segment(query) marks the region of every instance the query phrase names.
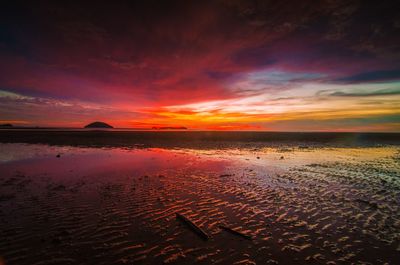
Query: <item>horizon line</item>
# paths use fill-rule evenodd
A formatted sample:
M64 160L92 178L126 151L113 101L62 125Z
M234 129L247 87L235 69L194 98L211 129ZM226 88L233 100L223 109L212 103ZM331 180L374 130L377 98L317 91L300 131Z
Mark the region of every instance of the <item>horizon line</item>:
M0 125L0 130L4 131L8 130L10 131L17 130L71 130L94 131L131 131L140 131L163 132L249 132L272 133L355 133L353 134L362 133L386 133L399 134L400 131L361 131L339 130L336 131L332 130L286 130L288 131L282 130L228 130L220 129L222 130L209 129L189 129L191 128L183 129L164 129L142 128L119 127L109 128L95 128L73 127L63 127L49 126L45 127L35 126L24 126L2 127Z

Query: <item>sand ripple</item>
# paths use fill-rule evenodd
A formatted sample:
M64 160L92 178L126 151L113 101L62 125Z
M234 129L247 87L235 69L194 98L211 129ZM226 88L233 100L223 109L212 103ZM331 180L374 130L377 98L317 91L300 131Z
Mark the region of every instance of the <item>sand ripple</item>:
M316 159L315 163L294 163L289 167L275 168L273 163L281 159L282 151L258 150L254 160L242 160L243 156L253 156L251 151L226 158L221 153L213 154L194 153L190 151L162 151L169 153L160 155L161 150L146 150L126 152L122 156L128 156L127 164L121 165L111 154L107 164L100 158L90 160L99 170L90 171L81 170L76 158L80 151L75 151L56 160L45 157L23 162L28 165L7 163L0 166L7 173L0 178L0 254L8 264L206 264L364 264L399 264L400 244L400 172L399 151L392 148L373 159L351 153L346 159L327 162ZM41 170L34 170L47 159L47 163L62 163L72 169L68 176L60 177L57 171L47 174ZM184 215L208 234L211 238L205 242L175 217L175 212ZM250 240L220 228L221 224L251 237ZM143 171L144 162L137 163L136 156L146 156L145 163L152 165ZM329 150L309 150L320 155L329 155ZM285 157L302 156L294 151ZM275 161L262 155L275 155ZM102 154L109 151L101 149ZM64 166L60 171L66 171Z

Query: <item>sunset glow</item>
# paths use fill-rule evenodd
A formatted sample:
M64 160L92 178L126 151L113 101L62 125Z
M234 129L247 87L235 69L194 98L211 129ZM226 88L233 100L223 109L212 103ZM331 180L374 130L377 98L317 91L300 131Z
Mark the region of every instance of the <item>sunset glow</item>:
M0 265L62 264L217 264L222 265L243 264L399 264L400 192L400 1L322 0L219 0L4 1L0 12Z
M100 12L92 13L90 4L80 6L47 4L33 7L13 5L2 8L0 36L0 122L23 126L80 127L95 120L106 121L115 127L149 129L155 126L183 126L193 130L350 131L400 131L400 55L399 51L400 21L395 19L396 8L383 5L377 8L366 3L336 1L311 5L301 1L288 5L270 4L253 6L252 1L212 1L208 3L166 2L151 1L133 4L98 5Z

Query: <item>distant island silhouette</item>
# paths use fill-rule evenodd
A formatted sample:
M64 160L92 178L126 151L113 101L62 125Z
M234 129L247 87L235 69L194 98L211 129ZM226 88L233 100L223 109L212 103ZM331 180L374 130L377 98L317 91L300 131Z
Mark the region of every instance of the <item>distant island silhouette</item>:
M155 126L151 128L154 130L186 130L187 128L188 127L178 126L173 126L157 127Z
M114 127L104 122L96 121L97 122L93 122L85 126L84 128L112 128Z

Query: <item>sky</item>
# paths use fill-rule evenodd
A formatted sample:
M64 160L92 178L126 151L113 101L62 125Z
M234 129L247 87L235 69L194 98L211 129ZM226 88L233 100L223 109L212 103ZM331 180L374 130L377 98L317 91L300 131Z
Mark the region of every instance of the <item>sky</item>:
M120 1L75 3L58 1L40 1L33 3L9 1L0 9L0 123L10 123L17 126L81 127L93 121L103 121L120 128L151 128L155 126L184 126L193 130L333 131L400 131L400 5L398 1L362 1L340 0L310 1L244 1L228 0L202 1Z

